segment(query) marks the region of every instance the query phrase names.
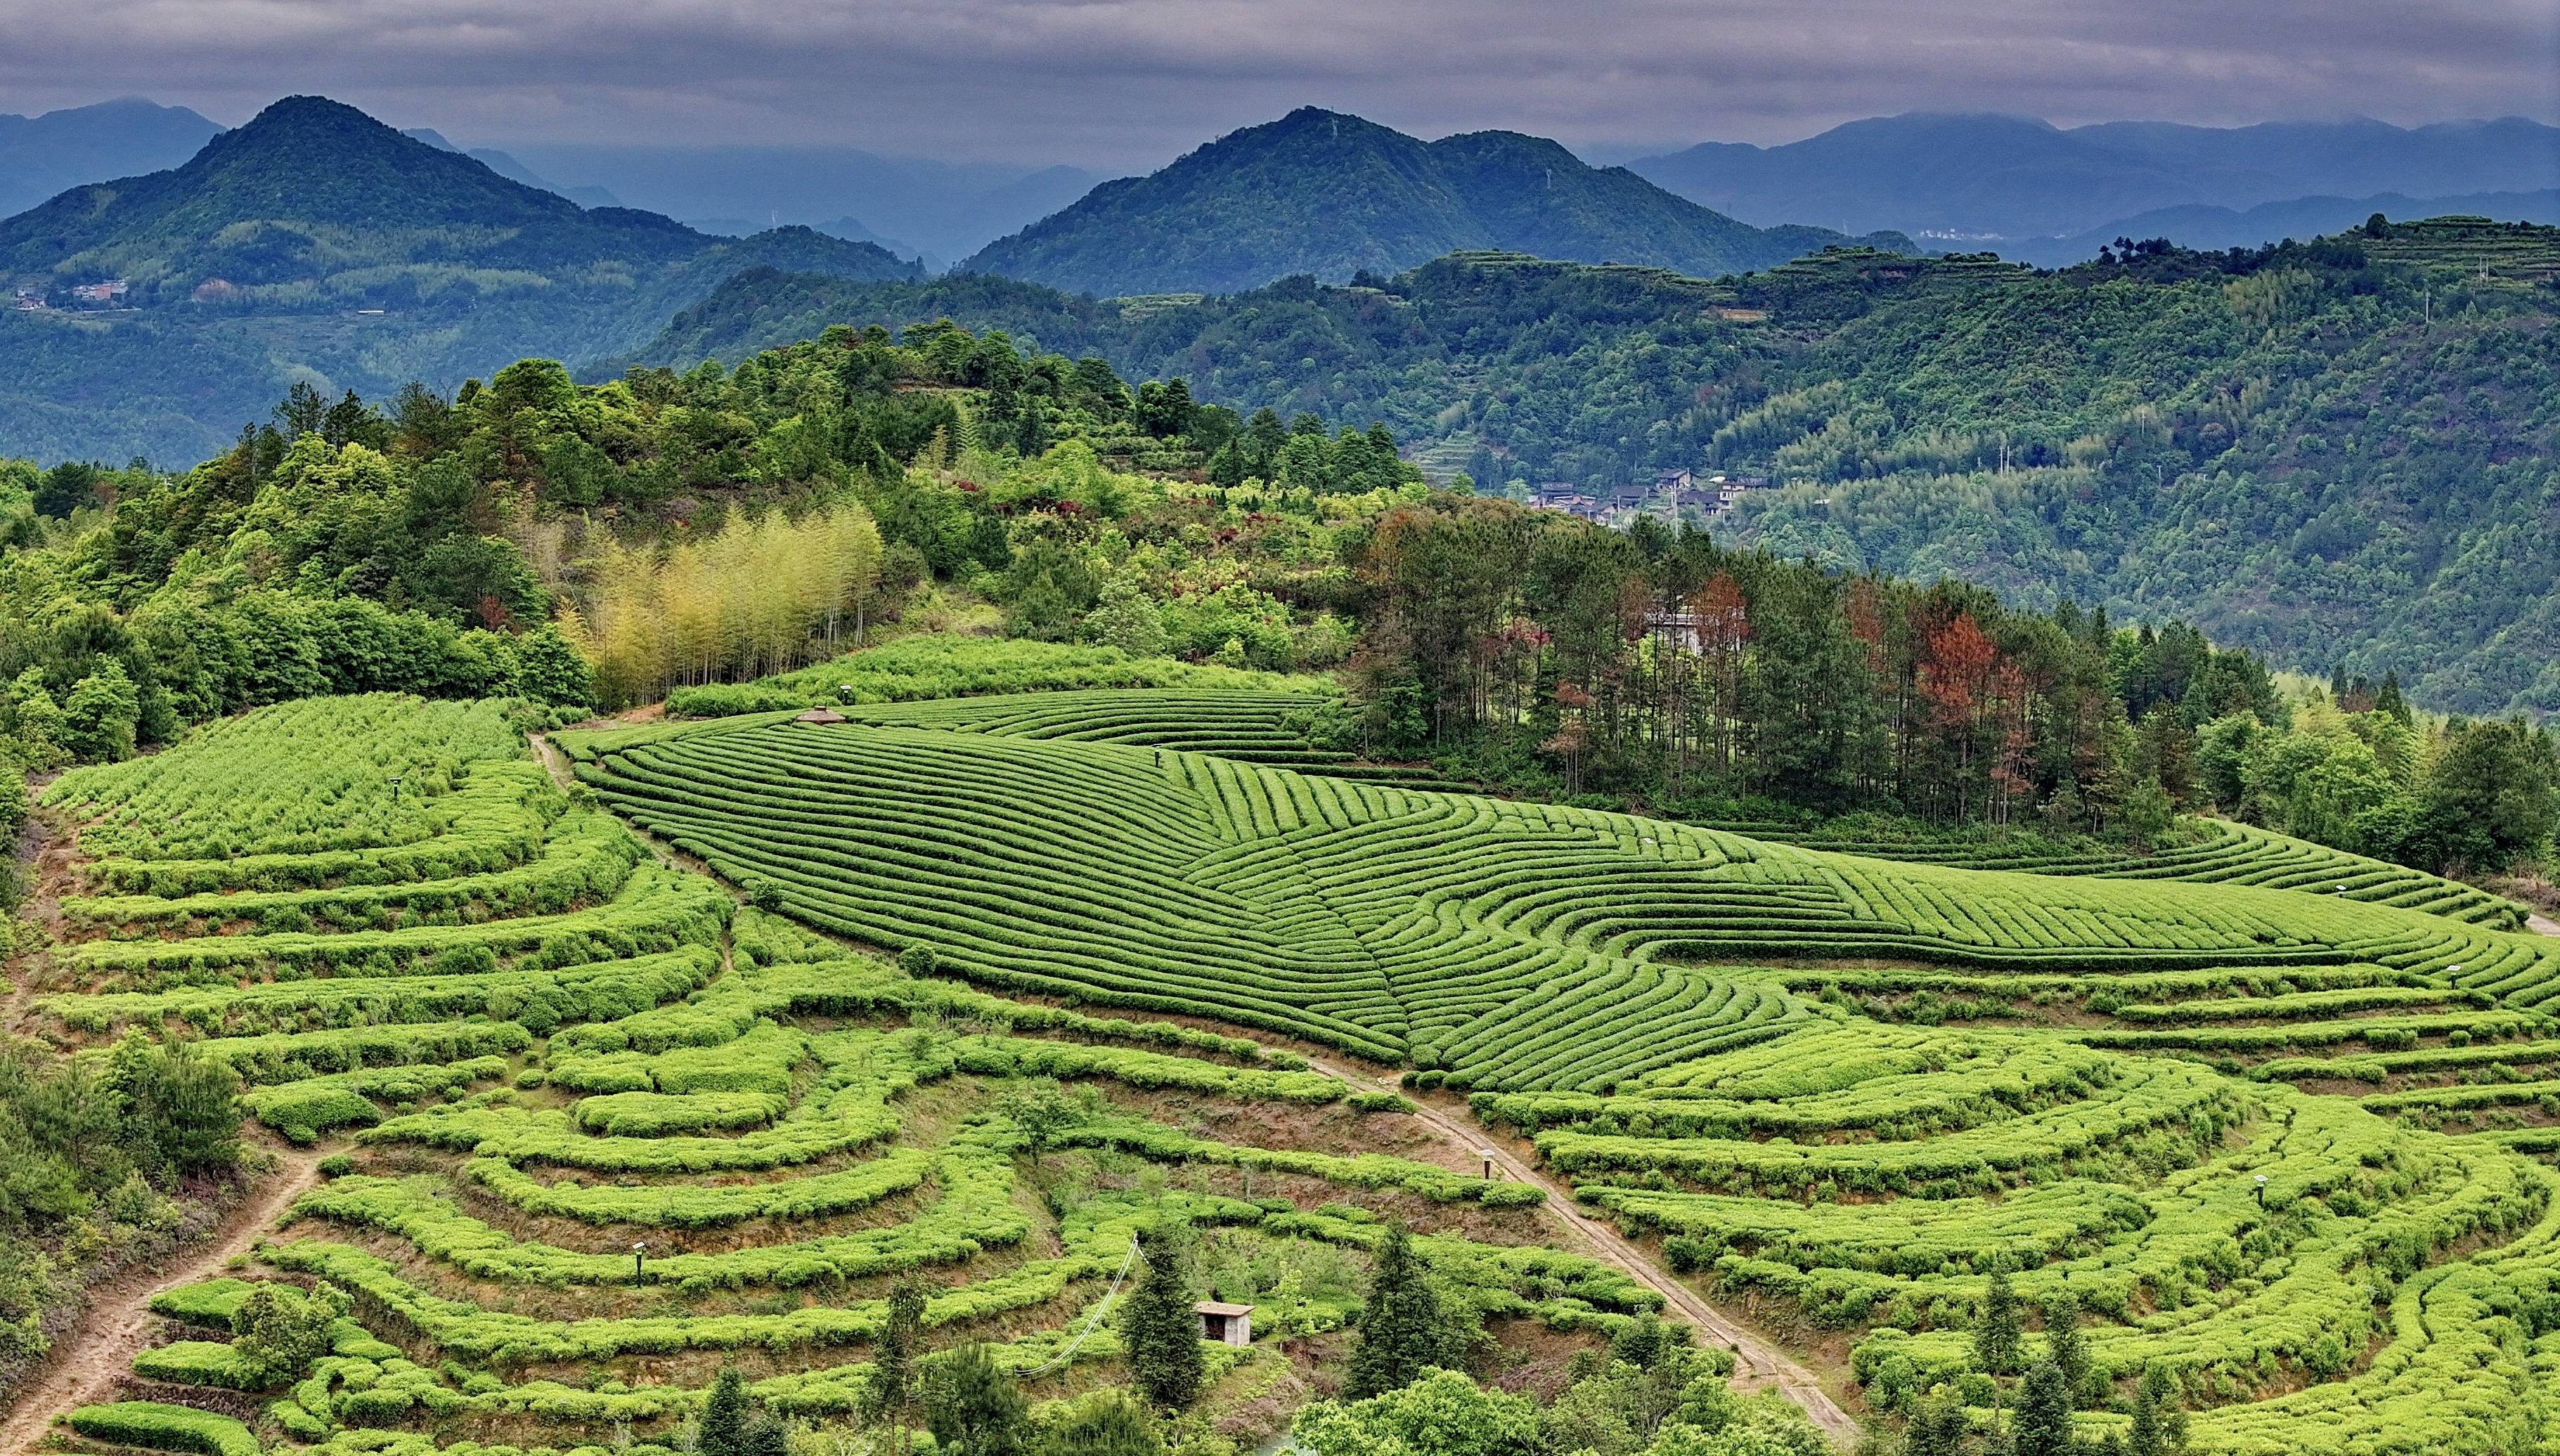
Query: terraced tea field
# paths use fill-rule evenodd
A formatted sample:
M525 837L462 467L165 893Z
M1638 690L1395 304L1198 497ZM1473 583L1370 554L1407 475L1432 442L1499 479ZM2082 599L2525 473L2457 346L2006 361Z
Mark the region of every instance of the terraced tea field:
M68 1432L90 1444L244 1455L278 1443L334 1453L632 1445L677 1442L720 1368L739 1368L767 1408L819 1422L852 1419L895 1280L925 1276L928 1344L984 1341L1041 1396L1119 1380L1109 1303L1141 1223L1176 1214L1195 1225L1213 1293L1257 1305L1258 1346L1213 1353L1212 1416L1303 1379L1281 1342L1336 1349L1385 1216L1410 1218L1436 1263L1493 1317L1602 1335L1663 1300L1605 1261L1540 1245L1539 1190L1484 1177L1437 1137L1286 1053L1225 1033L1016 1002L860 956L658 860L601 808L553 783L504 707L375 698L294 703L224 724L157 758L67 776L49 796L88 852L59 904L62 941L29 974L28 1029L92 1058L129 1035L182 1040L240 1075L243 1108L276 1144L319 1151L324 1175L243 1264L155 1294L146 1340L102 1380L59 1385ZM324 1346L279 1369L232 1336L236 1317L262 1288L294 1306L323 1283L349 1297Z
M2032 1304L2067 1289L2087 1313L2086 1343L2115 1398L2152 1367L2177 1377L2206 1450L2502 1449L2537 1421L2560 1256L2551 1170L2524 1153L2559 1103L2517 1070L2550 1060L2560 944L2501 930L2505 907L2461 887L2237 828L2151 860L1967 868L1855 854L1639 818L1354 782L1157 745L1126 724L1094 735L1008 731L1075 714L1029 701L940 706L838 725L746 719L564 740L605 801L797 920L890 951L924 946L950 974L1062 1002L1174 1012L1281 1033L1402 1067L1417 1091L1460 1090L1483 1122L1529 1140L1545 1166L1705 1289L1818 1343L1846 1337L1873 1408L1889 1411L1931 1384L1967 1387L1971 1323L1996 1263ZM2516 1124L2454 1137L2411 1125L2425 1080ZM2091 1390L2090 1432L2124 1425Z
M1884 1426L1933 1385L1990 1406L1968 1329L1998 1267L2032 1306L2067 1291L2084 1313L2086 1434L2124 1430L2123 1400L2148 1369L2174 1379L2202 1451L2516 1451L2560 1436L2560 1212L2544 1151L2560 1146L2560 943L2508 932L2485 896L2252 831L2222 830L2161 856L1958 864L1343 777L1293 729L1299 694L1168 687L873 704L819 725L787 713L554 734L581 784L563 791L503 706L340 698L260 710L149 760L67 775L47 797L82 851L53 907L59 944L21 966L25 1028L90 1058L129 1035L185 1041L238 1071L260 1134L326 1173L245 1260L170 1287L105 1379L57 1387L73 1442L240 1456L280 1445L344 1456L612 1448L673 1456L718 1370L736 1367L768 1407L840 1430L855 1421L895 1281L923 1275L930 1347L982 1340L1042 1398L1123 1379L1109 1305L1140 1223L1176 1213L1200 1230L1204 1293L1257 1305L1253 1346L1215 1349L1208 1416L1248 1438L1340 1353L1381 1218L1409 1218L1438 1270L1492 1317L1586 1341L1664 1303L1654 1288L1559 1232L1534 1185L1481 1178L1470 1147L1311 1067L1293 1045L1360 1059L1521 1156L1706 1298L1794 1345ZM290 1305L345 1294L326 1341L281 1369L231 1333L253 1297ZM664 860L624 819L718 876Z

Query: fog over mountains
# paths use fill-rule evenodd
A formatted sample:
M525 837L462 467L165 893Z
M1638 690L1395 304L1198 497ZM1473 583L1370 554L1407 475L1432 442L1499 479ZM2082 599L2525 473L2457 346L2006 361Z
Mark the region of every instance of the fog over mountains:
M1890 229L1934 248L1986 249L2048 267L2086 258L2117 235L2165 236L2188 246L2231 247L2337 229L2379 210L2395 218L2470 213L2510 220L2560 220L2560 127L2518 117L2402 127L2371 119L2270 123L2233 129L2129 120L2066 128L2014 115L1920 112L1855 121L1777 147L1711 141L1631 161L1625 170L1696 206L1758 228L1800 224L1854 234ZM408 134L477 159L505 178L557 193L584 207L627 206L673 217L703 231L737 236L793 222L946 267L1077 204L1101 179L1087 168L1059 163L948 163L840 146L545 143L498 138L457 145L429 126ZM0 115L0 218L23 211L75 185L178 167L223 127L193 110L130 97L29 117ZM1623 197L1609 204L1633 229L1651 230L1658 219ZM1025 255L1023 243L988 259Z
M1851 230L1898 227L1942 248L1985 248L2045 265L2084 259L2115 235L2166 235L2189 247L2254 244L2341 225L2377 210L2399 217L2475 211L2508 220L2545 220L2551 202L2533 197L2560 188L2560 128L2517 117L2404 128L2373 120L2275 123L2226 129L2130 120L2064 129L2037 120L2001 115L1918 113L1851 122L1798 142L1772 147L1713 142L1631 162L1630 169L1684 198L1749 222L1809 222ZM2299 215L2248 210L2313 198L2330 205Z

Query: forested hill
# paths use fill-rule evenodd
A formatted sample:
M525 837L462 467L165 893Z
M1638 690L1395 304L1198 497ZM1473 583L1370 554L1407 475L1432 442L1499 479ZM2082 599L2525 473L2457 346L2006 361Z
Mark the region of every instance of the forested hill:
M1680 467L1769 475L1789 488L1753 493L1718 534L1845 564L1985 582L2023 602L2103 601L2137 617L2175 615L2287 662L2403 676L2425 701L2474 711L2560 709L2559 385L2548 332L2560 303L2560 229L2437 221L2243 252L2141 251L2049 274L1964 256L1924 261L1843 250L1719 285L1658 272L1479 255L1445 258L1371 288L1295 281L1191 305L1114 306L985 277L864 287L764 273L735 281L687 313L643 355L651 363L730 358L837 323L897 325L940 317L1028 336L1044 349L1100 355L1137 376L1183 374L1207 399L1358 422L1379 417L1441 474L1464 470L1490 489L1554 480L1609 487Z
M76 188L0 224L0 270L21 294L48 306L0 314L0 437L14 453L192 460L214 451L296 377L383 395L414 377L447 387L532 353L579 358L635 346L684 303L743 268L763 263L864 280L912 276L916 269L877 247L790 227L739 240L708 236L655 214L612 208L591 210L500 176L478 161L405 136L352 108L318 97L289 97L210 142L181 168Z
M1621 168L1592 169L1555 142L1502 130L1464 134L1427 143L1360 118L1308 107L1208 143L1153 175L1105 183L1062 212L982 249L962 267L1103 295L1237 291L1301 272L1340 282L1361 271L1397 272L1459 248L1501 248L1571 260L1655 265L1707 275L1765 267L1846 239L1840 233L1809 226L1754 227L1680 199ZM1875 245L1918 251L1898 232L1866 239Z

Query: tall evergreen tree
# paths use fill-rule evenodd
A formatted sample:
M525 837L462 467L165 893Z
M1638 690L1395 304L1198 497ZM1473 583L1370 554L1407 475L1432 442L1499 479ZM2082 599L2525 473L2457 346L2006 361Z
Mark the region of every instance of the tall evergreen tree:
M699 1427L697 1450L700 1456L747 1456L748 1397L742 1376L735 1369L722 1369L707 1400Z
M863 1390L861 1413L873 1425L885 1425L892 1431L896 1446L902 1450L907 1417L915 1398L916 1369L926 1297L923 1281L911 1277L898 1281L889 1294L885 1321L874 1349L874 1369Z
M998 1367L983 1345L972 1343L937 1361L924 1386L923 1405L925 1424L935 1438L937 1450L953 1456L1019 1456L1031 1436L1029 1404L1010 1374Z
M2169 1456L2185 1448L2184 1415L2177 1409L2169 1379L2164 1370L2156 1366L2147 1369L2137 1390L2127 1446L2128 1456Z
M1171 1409L1185 1408L1196 1398L1205 1379L1204 1358L1185 1254L1173 1230L1161 1228L1142 1232L1139 1238L1144 1274L1124 1309L1121 1331L1135 1385L1156 1405Z
M764 1409L753 1416L746 1425L741 1446L741 1456L789 1456L791 1422L769 1409Z
M1376 1257L1369 1290L1357 1325L1358 1335L1345 1393L1347 1399L1362 1399L1405 1387L1433 1367L1458 1369L1466 1353L1421 1257L1414 1251L1408 1228L1400 1222L1390 1224Z
M2070 1395L2062 1371L2052 1360L2040 1361L2026 1374L2010 1437L2014 1456L2071 1456L2074 1446L2071 1429L2072 1409Z
M2063 1374L2066 1390L2075 1403L2089 1390L2093 1380L2093 1369L2084 1338L2079 1328L2080 1308L2077 1298L2066 1289L2049 1297L2042 1306L2047 1338L2047 1357Z
M2375 710L2388 714L2406 727L2412 722L2412 713L2404 695L2396 669L2388 670L2375 702Z
M2021 1327L2016 1297L2006 1269L1998 1267L1991 1273L1975 1327L1974 1338L1977 1365L1986 1373L1996 1376L2013 1374L2018 1367L2021 1343Z

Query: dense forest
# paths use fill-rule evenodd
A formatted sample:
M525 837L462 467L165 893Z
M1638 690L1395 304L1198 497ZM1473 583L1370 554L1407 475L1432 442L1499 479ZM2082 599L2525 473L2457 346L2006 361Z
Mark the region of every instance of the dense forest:
M641 362L733 359L834 322L899 324L948 316L1145 374L1183 373L1207 398L1388 426L1437 476L1467 475L1491 495L1556 480L1606 488L1674 469L1718 469L1775 480L1714 527L1720 538L1850 569L1978 581L2024 605L2101 602L2122 618L2185 617L2217 639L2292 663L2404 679L2420 702L2477 712L2560 707L2560 600L2552 594L2556 378L2545 337L2560 296L2560 230L2520 225L2375 222L2348 236L2216 254L2132 243L2084 266L2044 274L1972 255L1923 260L1843 250L1713 284L1655 271L1467 254L1338 288L1299 278L1233 297L1114 305L980 276L867 286L753 272L679 317Z
M2431 867L2490 871L2543 851L2555 809L2551 739L2522 724L2449 722L2415 711L2395 674L2282 685L2260 657L2172 620L2140 625L2064 601L2048 612L1950 581L1931 585L1771 552L1648 518L1623 531L1423 481L1389 430L1200 403L1182 377L1128 384L1113 367L938 323L890 332L843 325L727 368L635 368L608 383L578 386L560 364L526 360L447 398L414 386L382 405L298 389L225 453L183 474L78 465L0 467L5 523L0 723L29 767L123 756L217 713L302 694L396 688L449 696L508 693L578 710L653 701L673 688L792 670L898 633L993 633L1276 671L1345 669L1349 699L1309 732L1381 759L1435 761L1443 778L1726 821L1859 814L2157 841L2184 810L2212 808L2335 845Z

